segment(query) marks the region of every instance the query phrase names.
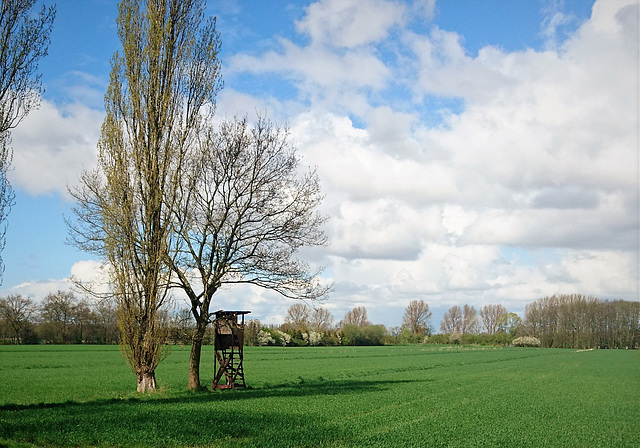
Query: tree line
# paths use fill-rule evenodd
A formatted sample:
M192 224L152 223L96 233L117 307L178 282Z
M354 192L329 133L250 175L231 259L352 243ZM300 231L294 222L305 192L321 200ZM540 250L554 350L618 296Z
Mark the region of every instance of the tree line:
M43 343L52 344L73 344L77 343L98 344L118 344L118 329L114 302L108 300L92 303L85 299L79 299L70 291L59 291L47 295L39 306L32 299L16 294L0 299L0 343L31 344Z
M417 343L446 344L511 345L516 338L527 337L539 342L534 346L564 348L640 348L640 302L618 300L606 301L581 295L557 295L536 300L526 306L524 320L499 304L484 305L478 312L473 306L452 306L444 315L440 325L440 333L434 334L429 306L424 300L413 300L407 305L401 325L388 327L370 322L365 306L356 307L348 311L338 323L329 309L321 307L313 308L301 302L295 303L288 308L284 323L280 325L264 324L256 319L248 320L245 327L245 344L252 346L317 346L406 344ZM92 301L77 298L72 292L59 291L46 296L38 307L32 299L16 295L0 298L0 343L9 344L117 344L120 338L114 300ZM197 325L189 308L180 308L164 314L168 333L168 343L186 345L191 344ZM209 326L203 338L203 345L212 343L213 336Z
M523 324L523 332L539 339L542 347L575 348L640 348L640 302L619 300L605 301L592 297L575 294L573 295L556 295L543 298L531 303L526 306Z

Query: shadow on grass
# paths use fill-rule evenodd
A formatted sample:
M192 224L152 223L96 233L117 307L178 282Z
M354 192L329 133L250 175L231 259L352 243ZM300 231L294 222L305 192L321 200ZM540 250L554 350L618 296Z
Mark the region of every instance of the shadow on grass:
M138 398L100 400L88 402L72 402L34 405L0 405L0 444L25 442L40 445L63 446L258 446L325 446L337 441L348 446L353 436L352 428L340 421L332 420L331 410L350 403L354 394L383 391L410 381L401 380L381 381L360 381L356 380L300 382L254 389L239 389L231 391L201 392L189 392L167 397L146 396ZM375 406L373 399L363 401L363 405ZM324 405L333 395L331 408Z

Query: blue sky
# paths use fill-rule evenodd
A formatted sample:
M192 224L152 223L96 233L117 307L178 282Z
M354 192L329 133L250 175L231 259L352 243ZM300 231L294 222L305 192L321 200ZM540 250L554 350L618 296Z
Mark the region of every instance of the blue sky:
M638 300L638 0L573 1L441 0L333 0L303 1L208 1L208 14L215 15L221 36L224 88L218 98L218 117L262 113L288 126L304 163L317 167L326 197L322 210L331 218L326 227L332 245L300 253L313 264L326 266L325 277L336 285L325 305L339 321L353 306L367 306L370 320L390 326L400 325L404 307L413 299L425 299L434 311L433 326L438 329L441 316L452 305L501 303L521 315L530 301L556 293L579 293L610 299ZM69 288L69 275L87 279L96 275L97 261L66 244L65 216L71 216L72 205L65 189L95 163L95 147L103 115L102 99L108 83L111 56L118 48L115 0L66 0L59 3L49 54L40 64L45 91L42 104L13 132L14 170L9 175L18 197L9 219L2 294L19 293L40 300L49 292ZM214 308L246 308L265 323L279 323L291 302L267 292L248 287L222 291Z

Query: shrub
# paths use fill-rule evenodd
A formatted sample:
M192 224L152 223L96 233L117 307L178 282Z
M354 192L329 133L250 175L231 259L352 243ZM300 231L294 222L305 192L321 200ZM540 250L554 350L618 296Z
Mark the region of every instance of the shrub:
M278 343L283 346L285 346L291 343L292 339L290 335L286 333L279 330L274 330L274 335L276 338L276 343Z
M275 341L269 332L264 329L260 330L257 336L257 341L258 345L263 346L272 345L276 342Z
M384 339L387 332L385 327L380 324L378 325L371 325L363 328L366 341L365 345L384 345Z
M429 337L428 338L428 343L433 344L448 344L449 342L449 336L446 334L436 334Z
M314 346L320 345L322 341L323 337L322 333L314 332L315 331L311 331L308 333L303 333L303 338L307 345Z
M327 332L322 335L322 338L320 342L320 345L327 346L337 346L341 345L342 342L340 336L337 332Z
M352 324L345 324L341 330L342 343L345 345L355 345L359 346L364 345L368 346L371 345L383 345L386 334L386 328L382 325L371 325L362 327Z
M513 346L520 347L540 347L541 343L539 339L534 337L527 336L523 336L517 338L512 341Z

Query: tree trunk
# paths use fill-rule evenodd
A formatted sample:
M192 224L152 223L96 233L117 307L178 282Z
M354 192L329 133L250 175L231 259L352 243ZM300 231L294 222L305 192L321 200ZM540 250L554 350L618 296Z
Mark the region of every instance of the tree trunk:
M201 385L199 372L200 366L202 345L207 325L206 323L198 322L192 339L192 343L189 362L189 371L188 388L191 390L195 390L200 389Z
M155 371L148 372L142 373L138 375L138 382L137 391L141 393L152 392L156 390Z

